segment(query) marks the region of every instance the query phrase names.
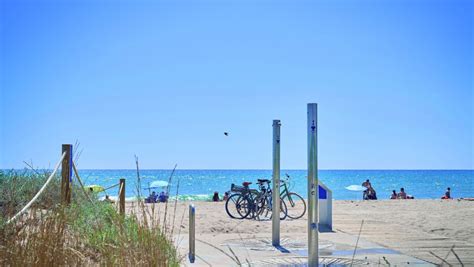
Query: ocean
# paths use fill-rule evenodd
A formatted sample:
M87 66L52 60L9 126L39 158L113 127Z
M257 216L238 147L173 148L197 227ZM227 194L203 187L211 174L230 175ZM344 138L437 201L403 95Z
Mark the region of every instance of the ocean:
M399 191L402 186L407 194L412 195L417 199L438 199L443 195L447 187L451 188L452 198L474 197L474 170L319 170L318 175L320 180L332 190L334 200L358 200L362 199L362 192L347 191L346 187L352 185L360 185L368 178L376 191L379 199L388 199L393 189ZM205 200L216 191L222 196L224 192L230 190L231 183L240 184L245 181L253 182L252 187L256 188L255 181L262 178L272 179L272 170L181 170L177 169L171 178L170 195L176 195L177 188L180 199L199 200ZM95 184L105 187L118 183L120 178L126 178L126 197L133 197L137 195L137 175L136 170L79 170L79 174L86 185ZM281 179L289 175L291 191L299 193L305 198L307 197L307 170L281 170ZM168 181L173 170L140 170L142 195L149 195L148 184L153 181L160 180ZM118 187L106 191L109 195L114 196L118 194ZM154 189L159 193L161 189Z

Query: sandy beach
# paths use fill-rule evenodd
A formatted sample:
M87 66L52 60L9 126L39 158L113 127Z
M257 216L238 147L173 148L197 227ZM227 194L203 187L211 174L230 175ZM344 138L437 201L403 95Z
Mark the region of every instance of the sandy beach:
M364 222L360 238L362 242L367 242L367 247L378 246L433 264L448 263L454 265L460 265L458 258L467 266L474 265L474 206L474 202L462 200L384 200L380 201L334 201L333 214L333 233L320 233L320 243L322 247L332 242L340 248L352 250L362 222ZM225 254L236 253L238 258L250 263L265 259L272 259L293 257L298 259L303 256L292 253L282 253L274 249L269 245L264 249L254 247L257 239L264 243L271 239L271 221L239 220L228 218L224 208L224 202L213 203L209 202L195 202L196 210L196 233L198 261L192 266L225 266L233 263ZM168 221L174 224L174 238L183 256L187 253L188 209L189 202L178 202L176 209L176 216L173 215L175 208L173 202L168 205ZM306 245L306 230L307 220L305 216L298 220L285 220L281 222L281 231L282 247L304 249ZM163 220L164 204L147 204L147 208L150 212L154 209L155 216L159 215ZM137 210L129 203L128 212ZM367 259L367 255L359 255L355 258ZM384 256L380 254L370 258L375 259ZM188 262L186 257L182 264Z

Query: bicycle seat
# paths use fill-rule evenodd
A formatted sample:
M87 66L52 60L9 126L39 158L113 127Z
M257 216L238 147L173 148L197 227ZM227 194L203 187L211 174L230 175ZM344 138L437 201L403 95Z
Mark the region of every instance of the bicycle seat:
M268 179L257 179L258 183L266 183L264 182L270 183L270 180Z
M253 183L251 182L244 182L241 184L245 187L249 186L249 185Z

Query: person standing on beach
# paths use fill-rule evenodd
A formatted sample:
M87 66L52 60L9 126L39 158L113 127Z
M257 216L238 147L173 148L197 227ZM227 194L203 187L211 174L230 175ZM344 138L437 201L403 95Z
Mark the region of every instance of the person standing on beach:
M364 191L363 195L363 199L366 200L377 200L376 193L369 180L368 178L363 184L362 182L362 186L368 188Z
M368 178L366 181L362 183L362 186L367 188L371 188L372 187L370 182Z

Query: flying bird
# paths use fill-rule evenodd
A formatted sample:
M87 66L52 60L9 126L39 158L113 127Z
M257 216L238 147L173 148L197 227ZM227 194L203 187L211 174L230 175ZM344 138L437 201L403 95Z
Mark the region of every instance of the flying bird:
M230 134L228 132L224 132L224 135L227 136Z

